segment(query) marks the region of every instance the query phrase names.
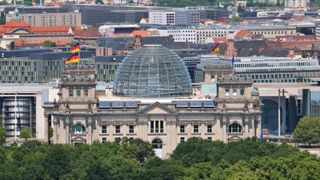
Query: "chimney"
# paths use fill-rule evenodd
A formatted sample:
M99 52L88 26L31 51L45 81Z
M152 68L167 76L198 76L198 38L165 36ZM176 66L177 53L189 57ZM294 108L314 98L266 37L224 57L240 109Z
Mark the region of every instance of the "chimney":
M227 44L227 46L225 52L225 56L229 57L236 56L237 56L237 49L235 47L235 43L233 39L228 39Z
M140 48L138 47L142 47L141 36L142 35L136 35L135 37L135 41L133 47L135 49Z

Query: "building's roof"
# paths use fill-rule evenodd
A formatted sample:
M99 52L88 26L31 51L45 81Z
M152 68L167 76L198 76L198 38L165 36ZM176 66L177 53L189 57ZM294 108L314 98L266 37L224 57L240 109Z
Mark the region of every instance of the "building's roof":
M33 48L31 49L22 49L6 50L0 50L0 58L4 58L19 57L27 57L33 54L40 54L44 53L53 52L53 49L44 48L42 49Z
M132 31L130 34L133 36L143 36L141 37L146 36L151 36L151 33L149 31L141 30L134 30L136 31Z
M252 32L251 32L247 30L241 30L233 37L236 39L241 39L249 36L252 35Z
M107 62L114 63L112 62L117 63L122 62L122 60L126 57L124 56L96 56L95 59L96 62Z
M164 37L156 36L150 36L146 37L141 37L141 41L143 45L154 44L160 44L164 47L165 47L169 49L207 49L206 45L205 47L204 47L193 44L189 42L174 42L174 41L173 37L169 36L162 36ZM129 37L104 37L98 38L97 43L99 47L102 47L111 48L115 50L130 50L134 47L133 46L135 39L135 37L131 36Z
M75 31L80 30L80 27L62 26L34 26L32 27L25 22L23 21L18 21L12 20L3 25L0 25L0 34L5 34L3 33L10 34L14 33L14 31L18 29L22 29L28 32L35 34L65 34L72 33Z
M10 27L29 27L31 26L26 23L27 22L22 21L18 21L18 22L14 20L11 20L5 24L5 26Z
M93 27L92 27L85 29L77 30L74 32L74 36L87 37L99 37L103 36Z

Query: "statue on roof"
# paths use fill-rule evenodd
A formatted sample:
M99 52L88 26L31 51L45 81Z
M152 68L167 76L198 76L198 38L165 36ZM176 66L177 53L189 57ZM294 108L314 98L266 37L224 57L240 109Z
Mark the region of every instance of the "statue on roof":
M14 13L12 17L12 19L16 21L17 22L21 21L20 20L19 10L16 8L15 7Z

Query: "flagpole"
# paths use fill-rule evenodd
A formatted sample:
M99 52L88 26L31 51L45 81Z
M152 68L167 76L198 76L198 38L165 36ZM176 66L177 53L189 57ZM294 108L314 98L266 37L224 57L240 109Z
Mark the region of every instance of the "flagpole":
M79 72L79 67L80 59L81 49L80 40L78 41L79 47L78 59L79 58L77 65L78 73L78 78L80 73Z

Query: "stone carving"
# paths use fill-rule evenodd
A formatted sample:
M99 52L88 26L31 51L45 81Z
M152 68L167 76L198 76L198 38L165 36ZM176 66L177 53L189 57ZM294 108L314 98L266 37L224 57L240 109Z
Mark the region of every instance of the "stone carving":
M260 108L260 100L259 99L255 99L254 103L253 104L253 108L256 109Z
M68 103L67 103L65 107L65 112L68 113L66 112L70 113L71 111L71 110Z
M245 111L249 111L249 106L248 108L249 104L249 103L247 99L246 98L243 110L245 113Z

